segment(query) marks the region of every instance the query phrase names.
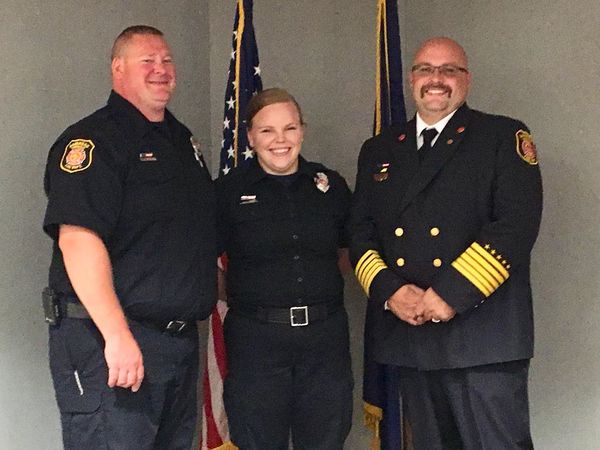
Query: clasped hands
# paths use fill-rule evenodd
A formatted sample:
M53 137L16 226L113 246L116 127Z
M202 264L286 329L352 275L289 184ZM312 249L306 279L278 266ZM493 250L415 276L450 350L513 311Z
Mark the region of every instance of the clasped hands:
M399 289L388 299L387 304L392 313L402 320L412 325L421 325L429 321L437 322L442 321L447 322L455 316L456 311L449 305L431 288L424 290L413 284L406 284Z

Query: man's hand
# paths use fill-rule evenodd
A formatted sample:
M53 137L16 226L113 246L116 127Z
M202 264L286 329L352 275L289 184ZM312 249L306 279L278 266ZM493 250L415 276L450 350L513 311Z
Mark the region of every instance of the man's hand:
M117 386L131 389L134 393L140 388L144 375L143 359L140 349L131 332L113 285L112 268L108 252L101 238L92 231L81 227L69 225L61 225L59 229L59 246L62 252L66 270L70 280L78 297L105 340L105 349L104 354L108 369L108 385L112 387Z
M108 368L108 387L115 387L130 388L134 392L138 392L144 377L143 357L139 347L129 330L121 332L111 335L105 340L105 357Z
M430 321L437 322L442 321L446 322L452 319L456 315L456 311L449 305L431 288L428 288L425 292L422 298L422 302L418 306L416 312L417 315L422 317L424 321Z
M424 322L422 317L417 314L417 306L421 303L424 292L422 289L415 285L411 284L406 284L396 291L387 301L388 306L392 313L402 320L412 325L420 325Z

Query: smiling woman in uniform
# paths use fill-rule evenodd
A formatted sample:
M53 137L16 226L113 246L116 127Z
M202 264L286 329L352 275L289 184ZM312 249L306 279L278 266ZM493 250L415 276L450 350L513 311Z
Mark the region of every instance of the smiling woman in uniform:
M228 256L227 289L230 311L225 320L225 339L228 355L228 369L224 393L232 440L241 449L287 449L291 437L295 449L328 450L342 449L351 424L353 383L351 371L347 317L343 304L343 281L338 264L340 249L347 246L345 227L350 205L350 193L344 178L320 164L307 161L300 156L305 127L299 104L286 90L274 88L262 91L249 102L247 115L248 137L256 157L248 167L235 170L218 182L218 212L221 250Z

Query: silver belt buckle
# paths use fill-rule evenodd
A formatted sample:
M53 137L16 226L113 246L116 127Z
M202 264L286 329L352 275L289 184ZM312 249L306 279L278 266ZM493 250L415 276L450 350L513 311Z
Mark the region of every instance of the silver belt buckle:
M296 307L290 307L290 323L292 327L296 327L307 326L309 322L308 313L308 306L300 306Z
M168 323L166 327L166 331L173 333L180 333L187 326L187 322L179 320L173 320Z

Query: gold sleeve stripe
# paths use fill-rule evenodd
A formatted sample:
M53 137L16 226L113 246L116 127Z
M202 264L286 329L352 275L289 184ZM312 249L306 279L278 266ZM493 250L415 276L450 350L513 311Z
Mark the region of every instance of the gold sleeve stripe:
M378 257L377 253L371 250L367 251L360 259L357 264L355 270L356 275L359 280L364 276L365 271L367 271L369 267L371 267L372 263L375 262Z
M496 288L505 281L505 278L495 270L495 268L491 267L484 258L471 248L468 248L461 256L460 258L464 258L469 261L472 266L477 268L478 272L483 276L490 280L490 283L496 287Z
M384 269L388 266L384 265L386 264L374 262L365 272L359 280L359 281L367 293L372 281L375 277L379 271Z
M510 275L507 269L509 266L501 255L497 253L495 249L491 249L489 244L483 247L475 241L451 264L455 269L469 281L474 285L487 297L493 293L503 283L508 279Z
M461 273L469 273L471 277L476 279L481 285L485 287L486 292L492 293L496 290L499 285L498 283L492 284L481 275L475 268L471 266L463 259L458 259L454 262L462 269Z
M369 267L363 274L360 280L362 284L367 284L366 281L372 277L374 278L374 277L380 268L385 268L384 264L376 263L369 266Z
M451 263L456 270L468 280L477 288L487 297L491 296L492 291L491 291L483 284L479 280L474 274L457 260Z
M364 291L369 295L370 286L376 275L382 270L387 268L387 266L379 254L379 253L373 250L368 250L358 261L355 268L355 274Z
M475 242L470 246L485 258L492 266L496 268L499 273L504 277L504 280L508 279L509 274L505 267L492 256L489 252L476 242Z
M386 269L388 267L386 266L381 266L377 268L377 269L369 278L365 280L365 285L364 283L363 288L366 288L365 291L368 295L371 284L373 281L376 275L382 270Z

